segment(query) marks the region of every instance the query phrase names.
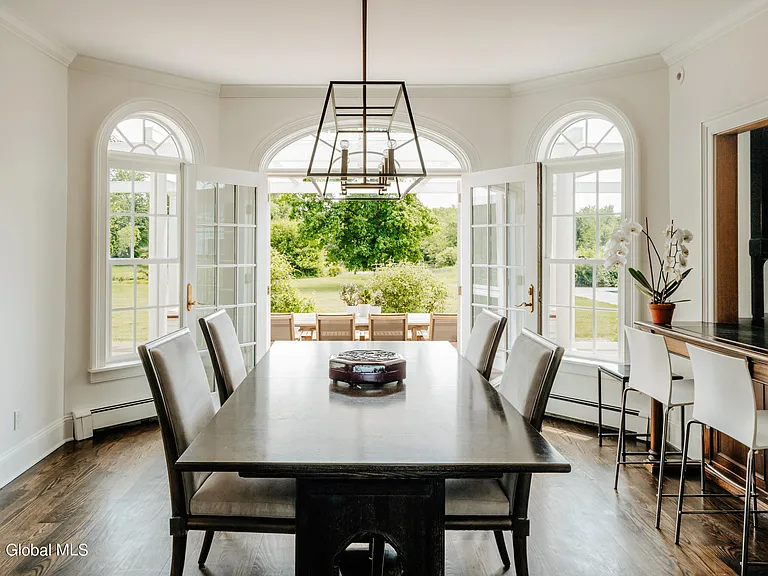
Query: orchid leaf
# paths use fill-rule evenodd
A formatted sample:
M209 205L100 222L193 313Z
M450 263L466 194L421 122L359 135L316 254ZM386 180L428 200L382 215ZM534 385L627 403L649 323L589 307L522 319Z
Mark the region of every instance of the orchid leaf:
M637 283L642 286L651 293L655 292L653 287L641 271L630 267L628 270L630 274Z

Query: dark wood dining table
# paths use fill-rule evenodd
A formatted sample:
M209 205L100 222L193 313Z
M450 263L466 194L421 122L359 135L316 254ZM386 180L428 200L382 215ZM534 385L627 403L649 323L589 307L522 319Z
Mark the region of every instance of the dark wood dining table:
M387 537L408 568L407 573L422 576L444 574L445 479L501 477L504 473L569 473L571 465L447 342L304 342L276 342L175 464L181 471L233 471L247 477L281 477L297 479L296 536L296 575L331 575L334 559L352 540L375 533ZM407 361L404 384L370 392L333 384L328 377L328 359L333 353L360 348L399 352ZM527 526L528 517L517 519Z

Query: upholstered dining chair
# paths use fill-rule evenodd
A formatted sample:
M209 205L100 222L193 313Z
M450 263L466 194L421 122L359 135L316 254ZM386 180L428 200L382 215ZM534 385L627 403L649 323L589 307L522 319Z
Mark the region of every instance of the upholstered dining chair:
M297 334L295 326L294 317L292 313L271 313L270 318L271 322L271 341L293 341L297 340Z
M484 309L475 319L471 333L464 352L464 356L478 371L485 379L489 379L500 341L506 325L507 319L488 310Z
M229 314L224 310L220 310L210 315L199 319L199 323L209 352L216 382L220 403L222 405L246 377L247 371L240 347L236 331Z
M445 522L447 530L492 530L504 566L507 570L511 564L504 539L503 530L511 531L516 572L517 576L527 576L527 543L528 528L527 513L531 480L531 473L506 474L500 479L448 479L445 485ZM564 352L563 348L524 328L515 341L498 388L499 392L537 431L541 431L546 406Z
M407 314L392 313L388 314L369 314L369 333L371 341L403 341L407 340L408 330L408 325Z
M457 313L432 313L430 316L429 339L433 341L448 341L455 345L457 342Z
M323 341L351 341L355 340L355 314L350 314L318 313L316 317L317 329L316 329L318 340Z
M295 533L295 481L291 479L242 479L236 472L182 473L175 468L176 461L215 414L204 367L195 343L187 328L185 328L137 348L151 389L161 429L171 496L171 534L173 538L171 576L181 576L183 572L188 532L192 530L204 531L205 535L198 562L201 566L205 563L216 531Z

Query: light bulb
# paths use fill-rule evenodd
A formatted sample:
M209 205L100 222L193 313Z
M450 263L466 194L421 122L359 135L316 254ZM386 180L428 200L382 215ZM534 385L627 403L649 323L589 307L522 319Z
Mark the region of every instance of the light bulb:
M391 140L388 140L387 145L389 149L394 149L397 145L397 141L393 139L389 139Z
M348 150L349 148L349 141L345 139L344 139L339 142L339 145L342 150Z

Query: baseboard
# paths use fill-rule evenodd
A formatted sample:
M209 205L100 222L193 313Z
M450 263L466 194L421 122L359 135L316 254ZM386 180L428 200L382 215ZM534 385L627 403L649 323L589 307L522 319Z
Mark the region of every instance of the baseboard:
M6 485L26 471L67 442L73 440L72 415L68 415L56 421L0 456L0 489Z
M99 408L91 409L94 430L118 426L152 418L156 416L156 410L152 399L150 398Z

